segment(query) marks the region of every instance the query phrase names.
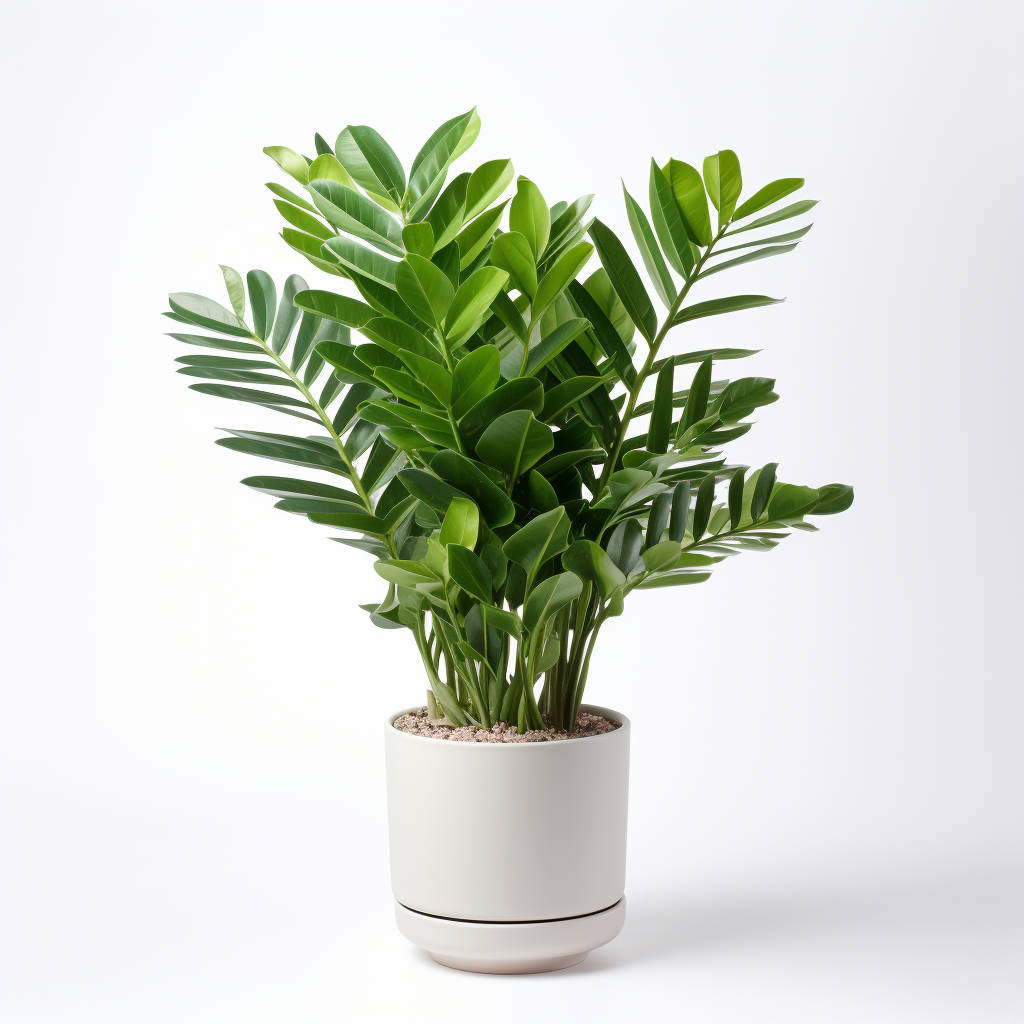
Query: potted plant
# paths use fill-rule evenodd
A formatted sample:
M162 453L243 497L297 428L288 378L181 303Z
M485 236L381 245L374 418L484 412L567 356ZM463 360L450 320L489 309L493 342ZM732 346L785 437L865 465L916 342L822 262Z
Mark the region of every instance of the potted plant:
M739 265L792 251L811 226L775 227L809 212L812 200L781 203L804 185L797 177L773 181L741 202L741 170L735 153L724 149L696 168L676 159L649 165L647 209L625 190L626 217L661 314L622 241L605 223L587 216L592 196L549 204L536 184L519 176L503 158L449 175L480 130L475 109L445 122L429 137L407 171L382 137L368 126L348 126L332 145L317 134L312 158L276 145L265 150L297 185L270 184L287 243L339 286L322 290L293 275L278 289L266 272L223 270L230 306L190 293L171 294L169 317L184 326L171 337L204 351L177 358L195 391L265 407L291 418L284 432L229 430L219 445L298 468L242 481L274 498L277 507L341 532L333 539L371 554L384 594L365 608L375 626L410 632L426 671L426 705L391 716L386 735L392 878L400 929L441 962L475 971L534 971L567 966L619 932L623 912L629 723L620 713L582 703L598 635L633 591L701 584L718 562L740 551L771 549L794 530L815 530L808 517L840 512L853 502L849 485L810 487L779 482L774 463L753 470L727 462L720 449L750 429L752 413L777 399L772 378L724 376L715 369L754 353L749 348L686 350L679 340L698 319L769 305L779 300L750 294L691 300L696 284ZM440 814L441 795L458 791L465 815Z

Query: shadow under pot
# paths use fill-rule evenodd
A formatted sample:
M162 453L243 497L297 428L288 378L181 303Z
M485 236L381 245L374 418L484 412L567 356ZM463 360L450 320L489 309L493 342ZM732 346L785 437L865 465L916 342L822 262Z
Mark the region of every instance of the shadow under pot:
M386 729L386 763L391 875L398 928L440 964L463 970L490 973L532 973L566 968L582 961L591 950L615 938L623 925L630 724L624 716L599 706L583 707L618 724L618 728L598 735L542 742L494 743L428 738L400 731L392 724L404 711L390 717Z

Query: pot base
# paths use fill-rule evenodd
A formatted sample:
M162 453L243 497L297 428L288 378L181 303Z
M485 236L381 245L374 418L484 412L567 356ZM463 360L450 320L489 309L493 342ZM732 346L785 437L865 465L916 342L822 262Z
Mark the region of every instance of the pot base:
M607 909L583 916L545 921L519 922L478 922L439 917L417 912L396 902L395 911L398 928L406 938L422 948L439 964L459 970L481 973L504 974L540 973L568 968L581 962L590 951L610 941L621 931L625 914L625 898Z

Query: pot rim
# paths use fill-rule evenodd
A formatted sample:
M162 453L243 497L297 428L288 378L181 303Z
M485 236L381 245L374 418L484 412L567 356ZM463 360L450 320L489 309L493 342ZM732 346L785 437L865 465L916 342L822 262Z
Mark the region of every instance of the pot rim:
M620 736L624 733L628 736L631 724L629 719L620 712L598 705L583 703L580 708L600 715L619 724L619 728L592 736L569 737L565 739L520 743L500 743L453 740L422 736L396 729L393 724L401 715L422 710L422 705L403 709L389 715L385 726L387 735L394 734L404 740L445 746L460 749L485 748L489 749L530 748L550 748L554 746L569 744L575 745L597 741L607 741L612 737Z

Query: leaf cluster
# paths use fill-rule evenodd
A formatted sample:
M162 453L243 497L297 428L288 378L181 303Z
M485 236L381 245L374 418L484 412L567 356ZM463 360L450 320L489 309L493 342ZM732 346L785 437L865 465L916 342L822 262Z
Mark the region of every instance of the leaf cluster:
M302 470L298 475L248 477L242 482L273 497L276 507L339 531L339 542L368 551L387 590L365 609L378 627L411 631L424 664L431 712L455 724L513 722L522 729L575 724L598 632L631 592L704 582L717 562L740 551L771 549L794 530L814 530L807 517L840 512L852 503L852 488L837 483L815 488L780 482L773 463L757 469L727 463L721 448L749 431L756 410L777 400L774 380L760 377L722 378L715 370L754 353L744 348L662 353L671 332L697 319L773 304L767 295L731 295L688 303L693 285L732 267L793 251L811 225L776 233L775 225L807 214L813 201L785 201L803 186L802 178L778 179L744 199L737 155L724 149L696 168L676 159L649 165L647 208L624 189L626 214L644 274L610 226L588 217L591 195L549 204L536 184L501 159L451 174L480 131L473 109L447 121L431 134L406 170L387 142L368 126L346 126L332 145L318 134L310 157L278 145L264 150L302 191L270 183L287 244L340 283L341 290L313 288L295 274L279 290L266 273L222 268L230 306L190 293L173 294L167 315L188 329L171 336L204 352L177 359L196 391L265 407L304 422L292 434L232 429L218 444Z

